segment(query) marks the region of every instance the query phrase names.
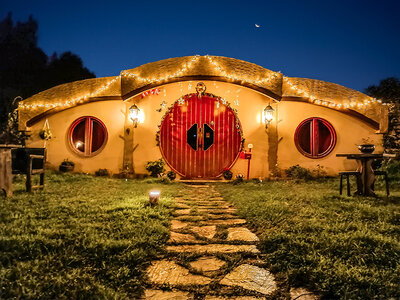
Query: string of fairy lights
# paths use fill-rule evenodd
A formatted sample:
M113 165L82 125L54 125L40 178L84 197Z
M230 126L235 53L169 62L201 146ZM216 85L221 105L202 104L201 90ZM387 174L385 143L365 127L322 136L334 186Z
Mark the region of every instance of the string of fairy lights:
M164 82L174 78L180 77L192 69L195 64L199 62L201 56L195 55L187 62L183 62L180 66L177 71L170 73L166 73L162 75L155 77L142 76L136 73L128 71L123 71L120 75L116 76L96 90L77 97L66 100L60 99L52 103L33 103L31 104L19 103L19 108L26 109L36 109L45 108L52 109L60 107L69 107L87 102L91 98L98 96L108 89L116 82L123 77L129 78L133 78L147 84L151 84ZM312 94L292 83L288 77L283 77L283 79L288 86L299 95L300 94L311 102L318 105L323 105L332 108L338 109L345 108L345 109L352 108L360 109L365 108L369 105L374 104L386 104L379 100L372 98L371 100L366 99L362 102L349 101L343 104L327 100L318 99ZM241 77L237 74L233 74L225 70L218 61L211 56L208 55L204 56L220 75L234 81L242 81L251 83L257 85L264 85L280 76L279 73L273 73L263 78L248 78ZM239 102L238 98L235 104Z
M292 90L296 91L296 93L302 95L302 97L308 98L310 102L314 103L314 104L327 106L327 107L340 109L343 108L347 109L350 108L356 108L361 109L371 104L381 104L385 105L386 104L381 102L383 101L373 98L369 99L365 99L364 102L357 102L349 100L348 102L343 104L339 103L331 102L333 101L317 99L316 97L305 90L298 87L294 84L292 83L288 77L283 77L283 79L287 85L289 85Z

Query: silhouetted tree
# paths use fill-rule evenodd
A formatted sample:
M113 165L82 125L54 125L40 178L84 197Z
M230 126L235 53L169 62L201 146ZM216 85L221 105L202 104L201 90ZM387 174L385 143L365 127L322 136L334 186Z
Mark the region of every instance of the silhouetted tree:
M380 99L388 105L389 109L389 123L388 132L384 136L384 146L386 151L391 152L400 152L400 80L394 77L390 77L380 81L379 85L372 85L365 89L365 93L375 98Z
M49 61L48 70L48 80L47 82L51 88L51 86L55 86L63 83L95 77L94 73L90 72L85 66L84 68L81 58L74 54L68 51L63 53L58 58L57 53L53 54Z
M383 100L384 102L393 103L400 103L400 81L398 78L394 77L390 77L380 81L379 85L372 85L365 89L366 94L367 94L375 98Z
M58 84L95 77L95 75L83 66L82 60L76 55L70 52L63 53L59 56L55 53L49 58L37 44L37 36L38 24L31 15L26 22L17 22L15 25L10 12L5 19L0 22L0 143L5 142L14 142L7 140L10 134L4 134L4 131L10 131L8 120L17 106L17 101L12 102L18 95L25 99L35 94ZM15 132L15 128L11 131Z

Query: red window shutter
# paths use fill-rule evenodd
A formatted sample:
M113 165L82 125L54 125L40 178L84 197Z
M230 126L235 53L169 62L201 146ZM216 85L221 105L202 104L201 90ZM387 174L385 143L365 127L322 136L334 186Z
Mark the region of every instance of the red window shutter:
M329 154L333 149L336 143L336 133L332 125L327 121L321 118L314 117L305 120L297 127L294 138L296 146L300 153L310 158L321 158Z

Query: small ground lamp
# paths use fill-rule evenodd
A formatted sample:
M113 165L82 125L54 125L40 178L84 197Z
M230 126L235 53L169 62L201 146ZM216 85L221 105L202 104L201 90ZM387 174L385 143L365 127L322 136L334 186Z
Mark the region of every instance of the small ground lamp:
M153 190L149 192L149 201L151 206L154 206L158 204L160 195L160 191L156 190Z
M269 126L272 120L273 120L273 116L274 110L270 104L269 105L265 107L263 113L263 117L266 128L268 128L268 124Z
M129 117L133 123L134 127L136 128L139 120L139 116L140 110L137 106L138 105L134 104L129 108Z

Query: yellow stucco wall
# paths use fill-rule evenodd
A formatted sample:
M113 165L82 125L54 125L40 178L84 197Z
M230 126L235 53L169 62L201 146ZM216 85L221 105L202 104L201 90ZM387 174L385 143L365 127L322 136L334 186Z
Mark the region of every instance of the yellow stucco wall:
M123 135L124 116L125 104L121 101L105 101L101 102L91 103L65 110L48 117L49 126L54 137L46 143L47 151L47 162L56 169L65 158L75 163L75 171L92 173L100 168L105 168L116 174L122 166L123 141L119 135ZM67 136L69 128L74 121L83 116L93 116L101 120L107 128L108 134L108 139L106 144L102 151L93 157L83 157L75 153L70 147ZM31 128L31 136L28 145L32 147L44 147L44 141L38 135L40 130L43 128L45 120L42 120Z
M368 143L377 145L376 152L382 152L382 134L375 134L375 130L365 123L356 118L334 110L327 108L306 103L288 101L279 103L275 108L277 108L279 138L282 138L278 147L278 166L282 169L286 169L291 166L298 164L304 167L314 169L318 164L324 167L329 174L334 174L341 170L352 170L356 169L356 165L355 161L351 161L344 158L338 158L335 154L342 153L358 153L357 145L364 143L363 140L368 139ZM330 122L336 131L337 138L336 145L331 153L324 157L319 159L314 159L306 157L299 152L295 146L294 137L295 131L298 125L304 120L311 117L320 117Z
M249 143L254 144L250 177L269 177L268 154L268 135L262 120L262 111L270 102L276 110L277 119L273 120L278 129L278 134L281 139L278 149L278 167L282 169L298 164L313 169L318 164L324 166L329 173L334 173L344 169L351 169L355 166L341 158L336 158L335 153L357 152L356 144L361 143L363 138L370 138L371 142L381 145L381 135L375 134L375 130L358 119L332 109L311 104L291 101L278 103L274 103L272 99L253 90L237 85L222 82L204 81L207 87L207 92L224 98L230 103L231 107L237 109L245 140L245 149ZM140 95L130 99L126 103L121 100L101 101L77 106L57 113L48 117L50 128L55 138L47 142L48 154L48 162L56 168L64 159L68 159L76 163L75 171L92 173L101 168L105 168L114 173L119 173L122 167L123 153L124 115L127 108L135 102L144 115L144 120L134 130L134 145L138 144L134 154L134 164L136 173L147 173L144 166L147 161L159 159L161 155L159 148L156 144L156 134L163 115L167 110L177 99L186 94L195 92L195 88L198 81L188 81L160 86L161 91L159 95L148 96L142 99ZM310 159L300 154L294 144L294 133L300 122L309 117L322 117L331 123L337 132L337 143L332 153L321 159ZM82 116L93 116L100 119L108 129L108 140L106 146L98 155L91 157L81 157L71 150L67 138L68 130L73 121ZM30 128L32 136L27 145L34 147L42 147L44 142L37 135L43 127L45 120L41 120ZM246 174L247 166L247 161L239 159L232 168L234 174ZM155 111L160 108L164 100L166 106L161 112Z

